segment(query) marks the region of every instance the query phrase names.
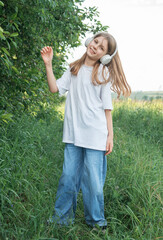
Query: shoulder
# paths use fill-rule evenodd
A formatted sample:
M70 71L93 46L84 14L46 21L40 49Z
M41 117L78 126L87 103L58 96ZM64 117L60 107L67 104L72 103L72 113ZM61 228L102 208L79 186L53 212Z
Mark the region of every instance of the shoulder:
M66 76L70 76L71 74L71 68L68 66L66 70L65 70L63 75Z
M59 82L60 82L70 79L71 75L70 67L69 67L65 70L64 71L61 76L56 80Z

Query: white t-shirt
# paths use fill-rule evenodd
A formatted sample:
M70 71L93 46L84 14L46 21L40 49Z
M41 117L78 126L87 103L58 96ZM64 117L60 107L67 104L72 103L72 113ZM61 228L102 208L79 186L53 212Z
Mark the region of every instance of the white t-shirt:
M92 79L91 79L93 67L82 65L79 71L77 76L72 75L69 67L62 77L56 81L57 86L59 90L59 96L61 96L68 91L65 108L65 113L63 131L63 142L68 143L72 143L77 146L99 150L106 151L106 144L108 132L107 127L107 122L104 109L113 109L112 103L110 85L111 87L110 81L109 83L95 86L92 82ZM99 80L103 81L101 70L102 70L102 65L99 68Z

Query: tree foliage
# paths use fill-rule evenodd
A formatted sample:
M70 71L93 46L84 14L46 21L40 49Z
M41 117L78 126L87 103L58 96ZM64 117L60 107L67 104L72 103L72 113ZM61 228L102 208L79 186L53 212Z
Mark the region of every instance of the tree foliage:
M85 33L89 31L94 33L100 30L106 30L107 26L103 27L98 18L99 14L96 7L90 7L88 8L82 7L83 0L18 0L4 0L0 2L0 63L1 67L0 76L0 87L1 91L0 98L0 104L1 114L5 114L6 111L13 113L18 110L20 112L28 109L29 104L47 101L46 97L48 92L47 85L43 79L45 78L45 69L40 54L41 47L47 46L52 46L54 53L53 62L55 66L55 74L58 78L62 73L64 64L66 60L66 55L69 50L80 45L80 39L85 36Z

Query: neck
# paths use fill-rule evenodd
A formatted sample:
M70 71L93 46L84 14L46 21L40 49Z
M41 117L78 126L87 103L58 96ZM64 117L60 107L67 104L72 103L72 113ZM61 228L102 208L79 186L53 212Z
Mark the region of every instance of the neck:
M94 65L96 61L95 61L91 59L87 56L86 57L84 63L86 66L94 66Z

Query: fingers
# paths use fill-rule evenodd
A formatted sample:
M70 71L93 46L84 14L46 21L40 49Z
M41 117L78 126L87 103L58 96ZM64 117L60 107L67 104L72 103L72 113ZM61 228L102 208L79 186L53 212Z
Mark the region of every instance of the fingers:
M110 154L112 151L113 147L110 143L109 146L106 147L106 151L105 156Z
M42 48L41 53L44 53L49 52L49 46Z
M52 48L53 47L45 46L46 47L42 48L40 52L42 53L40 54L44 54L50 52L51 52Z
M111 152L112 151L106 151L105 156L109 155Z
M105 156L109 155L112 151L113 150L108 150L107 152L106 150Z

